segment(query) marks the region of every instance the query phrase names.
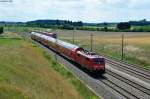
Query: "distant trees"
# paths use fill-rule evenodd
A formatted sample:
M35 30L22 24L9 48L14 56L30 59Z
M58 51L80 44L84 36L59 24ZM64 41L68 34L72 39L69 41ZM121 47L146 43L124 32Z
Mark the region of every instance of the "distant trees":
M108 23L104 22L103 25L104 26L108 26Z
M122 22L118 24L117 23L117 28L120 30L130 29L131 27L130 23L128 22Z
M79 22L75 22L74 21L73 26L83 26L83 22L81 21L77 21Z
M3 27L0 27L0 33L1 35L4 31Z
M150 25L150 21L148 21L145 19L137 21L129 21L130 24L134 26L149 26Z
M58 20L56 20L56 25L61 25L61 22Z
M39 27L48 28L55 27L63 29L73 29L73 27L82 27L83 26L83 22L82 21L74 22L67 20L35 20L37 21L32 21L25 23L28 25L26 26L35 27Z
M108 31L108 25L105 21L103 24L104 28L104 31Z

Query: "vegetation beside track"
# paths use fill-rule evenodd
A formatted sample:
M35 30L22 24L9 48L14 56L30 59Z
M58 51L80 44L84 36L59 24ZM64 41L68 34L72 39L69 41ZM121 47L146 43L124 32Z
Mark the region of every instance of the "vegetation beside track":
M97 99L97 97L87 88L79 81L68 71L61 65L55 62L43 49L38 47L34 44L31 43L31 41L23 39L23 38L14 33L13 34L9 32L4 34L0 37L0 91L0 99L11 99L9 98L18 99Z
M98 97L96 96L90 91L89 90L86 86L85 88L85 85L75 77L74 76L70 71L66 70L66 69L63 65L59 64L55 61L54 60L54 57L53 59L52 58L48 53L44 52L43 55L44 53L45 58L47 58L47 60L51 63L49 64L54 64L50 66L54 69L54 70L58 72L63 76L65 80L69 81L80 94L80 95L84 97L84 99L98 99ZM49 60L53 60L51 61Z

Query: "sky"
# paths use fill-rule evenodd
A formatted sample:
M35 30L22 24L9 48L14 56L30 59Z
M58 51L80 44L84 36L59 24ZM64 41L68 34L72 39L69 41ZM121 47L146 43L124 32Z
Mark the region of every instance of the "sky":
M100 22L122 22L132 20L140 20L145 19L150 20L150 0L12 0L12 2L1 2L1 1L5 1L4 0L0 0L0 16L0 21L4 21L23 22L40 19L54 19L69 20L76 21L91 22L95 23ZM5 0L7 1L9 1L10 0Z

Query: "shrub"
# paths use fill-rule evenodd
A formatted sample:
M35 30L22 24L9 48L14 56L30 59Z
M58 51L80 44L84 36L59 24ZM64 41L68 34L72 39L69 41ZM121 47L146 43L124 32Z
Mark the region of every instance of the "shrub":
M131 27L130 23L126 22L122 22L118 24L117 27L120 31L121 30L130 29Z
M4 32L3 27L0 27L0 34L2 34Z

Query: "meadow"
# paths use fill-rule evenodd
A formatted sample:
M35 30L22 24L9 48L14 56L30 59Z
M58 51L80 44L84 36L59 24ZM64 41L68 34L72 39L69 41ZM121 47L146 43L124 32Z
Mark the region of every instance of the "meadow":
M122 40L122 33L124 34L124 60L130 63L138 64L140 66L147 67L145 68L150 68L150 34L149 32L111 32L107 32L89 31L83 31L77 30L74 32L75 44L76 44L89 50L90 49L91 41L90 36L92 32L93 38L93 51L100 54L105 54L105 55L120 59L121 59L121 54L122 48L121 50ZM73 43L73 30L56 30L58 31L54 31L59 34L58 35L59 39L61 39L71 43Z
M29 40L24 39L24 38L16 33L10 32L6 32L0 36L0 99L97 99L97 97L87 88L78 80L67 70L61 65L56 62L50 54L49 54L41 48L40 48Z

